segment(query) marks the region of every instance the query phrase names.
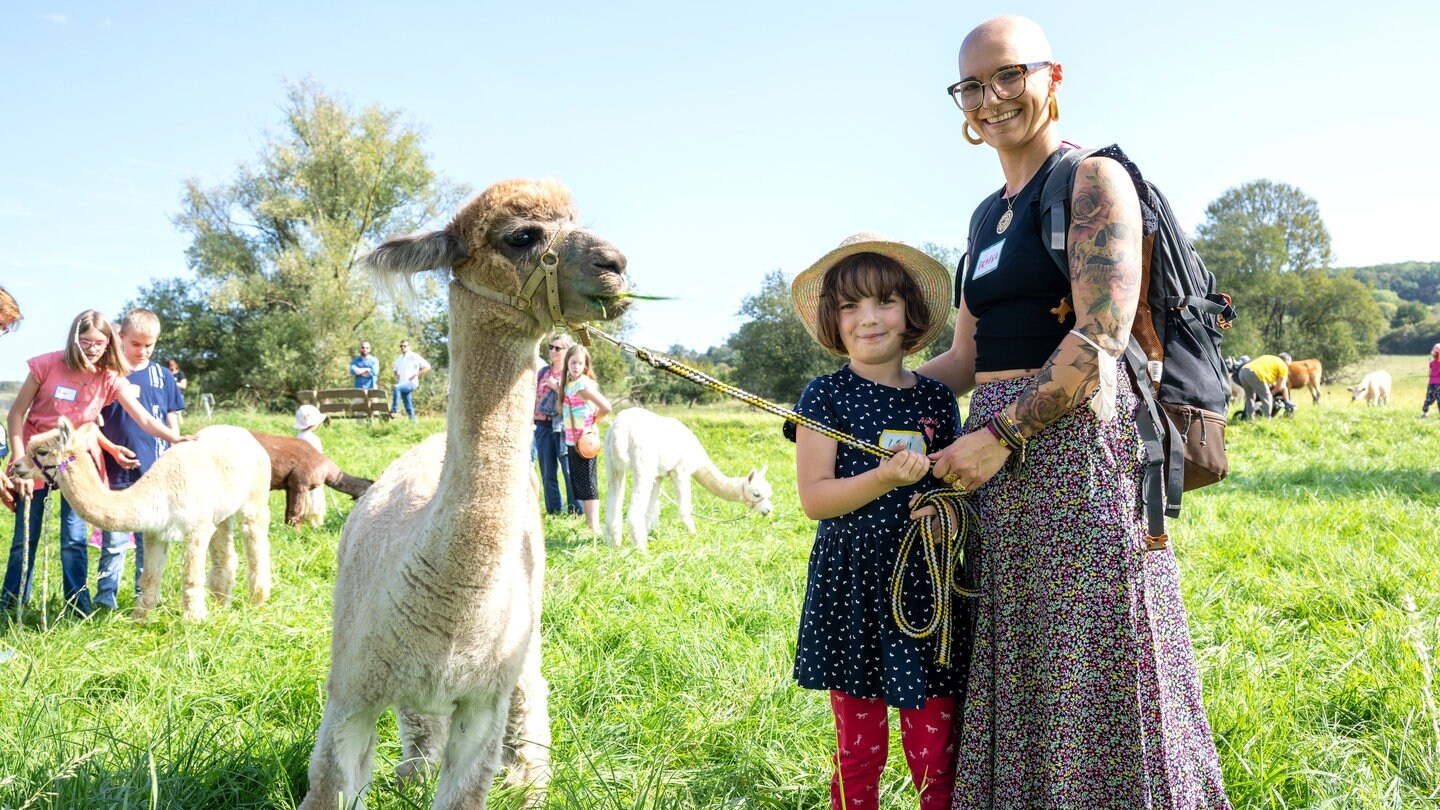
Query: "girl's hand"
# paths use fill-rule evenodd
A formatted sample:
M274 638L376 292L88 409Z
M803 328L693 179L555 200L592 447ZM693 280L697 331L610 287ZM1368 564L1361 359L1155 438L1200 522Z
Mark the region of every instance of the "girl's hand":
M130 448L119 445L110 445L105 448L120 467L127 470L139 468L140 464L136 455Z
M881 482L892 489L917 482L922 479L929 470L929 463L924 455L908 450L900 450L895 455L883 460L877 470ZM898 443L890 449L896 449L904 445Z
M180 435L174 440L169 443L172 445L193 441L198 439L198 436L194 434L188 435Z
M21 503L31 497L33 493L34 485L32 480L18 477L12 479L13 491L13 498L15 503Z
M0 502L11 512L15 512L15 496L12 483L9 477L2 471L0 471Z
M918 510L914 509L914 504L922 496L918 493L910 499L909 505L912 510L909 515L910 519L915 520L923 519L930 520L938 516L938 511L936 505L932 504L922 507ZM953 526L958 518L955 508L952 504L941 502L938 504L944 508ZM935 535L934 541L939 542L945 538Z

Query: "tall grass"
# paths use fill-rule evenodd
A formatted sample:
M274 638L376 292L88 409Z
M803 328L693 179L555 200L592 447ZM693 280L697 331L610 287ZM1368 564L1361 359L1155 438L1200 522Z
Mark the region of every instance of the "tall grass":
M1440 418L1418 421L1425 358L1384 358L1398 384L1390 407L1367 409L1334 385L1318 409L1303 397L1296 417L1230 427L1233 473L1224 483L1187 495L1183 517L1172 524L1206 696L1230 794L1237 807L1416 808L1440 806L1440 734L1433 655L1440 642L1440 484L1433 475L1440 453ZM669 411L694 427L722 469L734 474L768 462L777 510L769 519L744 516L741 507L698 492L699 532L687 534L667 501L649 554L608 547L574 518L547 519L548 566L544 623L545 671L552 687L555 780L543 806L551 808L816 808L828 802L827 763L833 732L825 699L794 686L789 673L812 527L794 496L793 451L773 418L731 406ZM216 608L202 625L179 622L177 575L170 574L157 620L137 626L122 614L55 622L42 632L33 605L24 622L0 621L0 808L293 808L305 791L307 759L323 704L336 541L349 502L341 496L323 528L294 530L281 524L283 500L271 498L276 588L270 605ZM353 474L370 476L441 423L423 419L420 425L340 422L321 429L327 451ZM386 717L370 801L375 808L428 807L432 785L400 791L389 777L399 756L393 720ZM882 808L914 807L898 753L893 753ZM220 412L215 420L287 434L289 417ZM51 617L57 613L58 569L51 517ZM519 808L524 795L496 787L492 807Z

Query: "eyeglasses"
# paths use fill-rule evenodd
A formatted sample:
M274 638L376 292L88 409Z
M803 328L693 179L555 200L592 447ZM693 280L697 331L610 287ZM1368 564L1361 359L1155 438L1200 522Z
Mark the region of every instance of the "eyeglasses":
M1040 68L1053 65L1051 61L1036 62L1003 66L994 72L988 82L998 100L1013 100L1023 93L1026 79L1030 73ZM946 88L948 93L963 112L970 112L978 109L984 104L984 83L968 78Z
M90 340L88 339L78 338L77 342L80 347L84 349L106 348L110 343L109 339Z
M548 347L550 351L563 351L566 347L559 345L549 345Z

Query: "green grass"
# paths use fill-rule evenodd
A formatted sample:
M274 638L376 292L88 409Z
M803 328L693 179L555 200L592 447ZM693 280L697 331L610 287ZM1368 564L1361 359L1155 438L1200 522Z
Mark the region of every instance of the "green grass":
M1440 805L1440 741L1431 656L1440 642L1440 480L1440 418L1417 420L1426 374L1425 357L1371 362L1396 374L1391 406L1367 409L1333 385L1318 409L1302 395L1297 417L1230 427L1233 474L1224 483L1187 495L1183 517L1172 524L1207 702L1231 797L1237 807L1418 808ZM742 509L697 490L699 532L684 533L668 501L649 554L606 547L575 518L548 519L544 670L550 682L555 773L546 808L813 808L826 805L832 726L824 697L795 687L789 676L812 528L794 497L793 453L774 418L729 405L669 412L690 424L728 473L768 462L777 510L770 518L741 518ZM0 623L0 786L0 808L292 808L304 794L308 756L323 704L336 541L349 499L320 528L296 530L280 525L283 501L272 498L275 592L267 607L219 607L199 626L178 621L178 575L170 571L158 620L142 627L117 614L87 621L55 620L59 574L51 540L49 630L42 632L34 609L23 624ZM327 450L349 473L370 476L441 423L423 419L420 425L338 422L321 429ZM429 807L431 785L400 792L389 777L399 753L393 720L386 717L370 804L377 809ZM915 806L895 746L885 784L885 809ZM290 417L223 412L215 419L288 434ZM517 809L523 796L497 787L491 806Z

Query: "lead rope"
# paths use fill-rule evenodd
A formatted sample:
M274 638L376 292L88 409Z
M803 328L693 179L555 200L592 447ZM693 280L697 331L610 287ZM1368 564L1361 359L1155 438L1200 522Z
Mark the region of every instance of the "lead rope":
M962 585L965 541L978 529L978 518L966 494L952 488L940 488L922 494L912 508L935 505L940 528L938 539L930 521L909 521L891 577L891 616L900 631L911 638L922 639L938 634L935 655L936 664L949 667L951 660L953 613L952 594L975 597L979 592ZM882 458L894 457L895 451L858 439L775 403L719 380L664 355L620 340L586 323L575 327L582 343L588 346L592 336L605 340L649 365L745 403L851 447ZM934 593L934 608L928 623L919 627L903 614L904 573L909 559L917 549Z

